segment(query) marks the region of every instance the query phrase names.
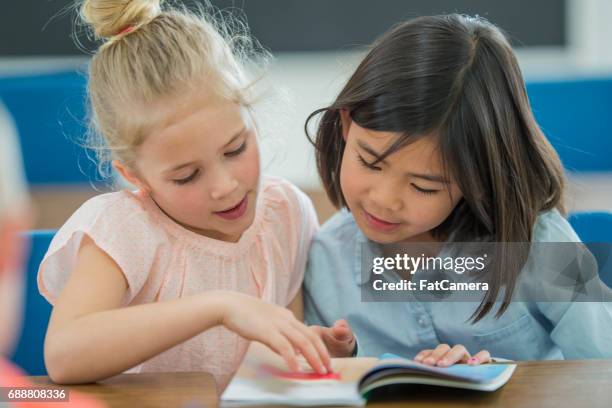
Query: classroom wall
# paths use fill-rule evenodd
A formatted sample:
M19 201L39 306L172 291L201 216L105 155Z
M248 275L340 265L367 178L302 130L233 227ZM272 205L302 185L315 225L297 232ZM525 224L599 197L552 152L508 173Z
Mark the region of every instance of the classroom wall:
M411 14L426 14L447 11L478 13L501 25L513 36L520 64L527 79L534 82L556 81L571 78L612 78L612 53L608 45L612 42L612 2L605 0L589 0L496 2L484 1L383 1L374 9L368 1L308 2L298 1L246 0L241 3L254 32L274 53L264 85L264 102L257 106L256 113L261 136L262 159L265 172L286 177L308 192L317 206L321 220L326 219L333 211L320 187L314 164L313 152L303 130L305 117L311 112L330 103L352 71L362 54L358 47L351 46L367 43L398 18L397 7L409 8ZM21 0L0 16L0 34L15 41L4 41L0 46L0 78L84 68L89 57L74 46L73 40L69 37L73 15L56 13L64 1L38 2L33 8L33 0ZM87 198L104 190L104 186L93 187L86 182L60 186L33 184L34 197L39 209L38 227L57 227ZM591 172L587 174L569 173L570 179L568 200L572 209L612 209L612 177L606 173ZM354 16L362 9L369 12L366 16L376 15L377 24L365 25L358 17L351 24L345 20L339 23L342 10L350 2ZM295 20L319 29L309 29L307 36L297 37L306 29L290 25L280 16L292 14L302 18ZM15 25L18 20L20 36L14 36ZM344 27L336 36L330 36L338 26ZM327 11L318 15L311 10ZM279 30L287 34L279 37ZM305 7L312 11L306 15Z

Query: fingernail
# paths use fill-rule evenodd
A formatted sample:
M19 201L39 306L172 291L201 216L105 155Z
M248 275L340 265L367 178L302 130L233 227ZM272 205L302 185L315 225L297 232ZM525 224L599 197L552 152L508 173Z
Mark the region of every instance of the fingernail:
M446 359L441 359L440 361L439 359L438 365L446 365L448 364L448 360Z
M468 360L468 364L473 364L478 362L478 359L473 357Z

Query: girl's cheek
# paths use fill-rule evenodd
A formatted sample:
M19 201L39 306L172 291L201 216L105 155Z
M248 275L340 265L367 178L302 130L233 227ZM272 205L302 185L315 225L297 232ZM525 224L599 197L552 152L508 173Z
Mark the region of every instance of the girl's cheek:
M360 191L366 190L368 175L363 173L363 170L358 167L361 166L349 157L347 157L346 150L343 158L340 177L341 189L346 200L350 202L354 200Z
M208 191L204 185L205 181L200 178L194 182L179 186L175 186L172 191L172 194L164 197L164 202L166 203L168 210L172 210L172 215L178 218L194 216L207 211L212 201L208 195Z
M448 197L439 196L435 203L423 203L423 205L416 208L421 208L421 215L416 219L420 219L425 224L432 228L439 226L450 214L455 206L448 202ZM442 194L446 195L446 193L437 193Z
M258 180L259 180L260 168L259 152L257 146L253 146L249 149L248 149L243 160L241 160L240 164L237 169L238 173L237 177L242 181L246 188L250 189L256 187Z

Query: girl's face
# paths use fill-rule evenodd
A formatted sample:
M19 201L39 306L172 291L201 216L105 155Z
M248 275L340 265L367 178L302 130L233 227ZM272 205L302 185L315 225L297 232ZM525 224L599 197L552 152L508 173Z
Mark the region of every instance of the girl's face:
M423 137L386 157L384 161L370 165L381 154L397 139L397 133L391 132L372 131L361 127L351 120L347 112L342 112L342 120L343 134L346 144L341 166L341 189L348 206L360 228L369 239L381 243L392 243L410 241L434 241L431 230L440 225L450 214L462 197L461 192L454 181L445 179L443 175L440 154L432 137Z
M181 105L165 104L174 107L164 115L164 123L149 134L137 152L136 175L115 163L119 171L130 181L147 191L163 211L176 222L193 231L215 239L236 242L242 234L253 222L259 181L259 153L254 125L248 111L237 103L208 94L191 97Z

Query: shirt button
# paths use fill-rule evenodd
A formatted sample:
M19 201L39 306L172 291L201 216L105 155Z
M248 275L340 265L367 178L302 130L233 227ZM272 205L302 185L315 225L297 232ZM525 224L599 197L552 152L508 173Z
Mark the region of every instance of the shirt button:
M428 319L424 316L422 315L418 317L417 323L422 327L427 327L428 325Z

